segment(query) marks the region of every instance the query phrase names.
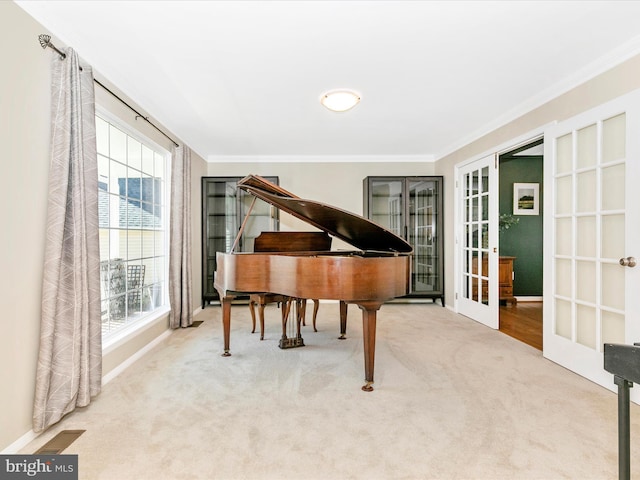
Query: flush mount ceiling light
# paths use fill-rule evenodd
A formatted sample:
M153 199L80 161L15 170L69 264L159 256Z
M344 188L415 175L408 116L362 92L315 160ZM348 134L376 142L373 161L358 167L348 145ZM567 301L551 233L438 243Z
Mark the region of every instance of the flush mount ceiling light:
M320 101L327 109L337 112L343 112L352 108L358 104L361 98L359 94L350 90L342 89L340 90L333 90L325 93L321 96Z

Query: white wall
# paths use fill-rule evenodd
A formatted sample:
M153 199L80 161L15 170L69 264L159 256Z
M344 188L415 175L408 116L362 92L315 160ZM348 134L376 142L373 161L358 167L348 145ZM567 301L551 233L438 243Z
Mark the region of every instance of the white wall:
M0 240L0 309L3 313L0 323L0 434L0 450L6 449L30 431L40 320L40 299L46 218L49 141L49 96L51 51L43 51L37 41L38 34L48 32L12 2L0 1L0 43L3 47L3 65L0 82L0 143L3 147L0 207L3 230ZM362 214L362 179L371 175L424 175L437 174L445 176L445 226L446 304L453 302L453 214L454 194L453 173L455 164L478 155L554 120L561 120L640 87L640 57L636 57L442 159L435 164L425 163L279 163L207 164L200 158L194 158L192 180L194 307L200 305L200 176L255 175L279 175L281 185L293 193ZM149 342L166 331L166 319L152 325L132 341L125 343L105 356L104 367L107 374ZM97 87L97 100L113 113L142 129L142 133L169 149L168 140L140 121L136 123L131 112ZM293 219L283 219L283 229L295 230L303 228Z
M0 217L2 221L2 233L0 237L0 310L3 314L0 320L0 452L30 437L33 398L40 326L42 272L43 268L49 162L50 120L50 62L55 53L51 50L43 51L38 42L38 34L50 33L12 2L0 1L0 44L5 46L0 77L0 143L2 147L2 173L0 180ZM104 356L103 375L107 374L154 339L168 330L166 316L151 324L136 337L113 348ZM194 289L194 308L200 303L200 177L206 173L206 162L197 156L193 159L192 176L193 194L192 211L196 212L193 219ZM155 142L170 151L171 143L145 122L135 122L134 114L102 89L96 85L96 102L123 120L134 125ZM58 47L65 46L53 39Z
M453 240L454 230L454 210L455 188L454 169L455 165L496 151L496 147L508 145L516 139L533 132L542 133L543 127L553 122L567 119L634 90L640 88L640 54L537 108L504 126L486 135L437 161L434 172L445 177L445 238ZM445 263L447 270L445 277L445 303L452 306L454 299L454 286L455 276L452 270L454 263L454 244L447 242L445 249Z
M9 47L4 57L0 85L0 139L3 173L0 177L0 208L3 232L0 236L0 263L2 270L0 277L0 388L0 450L30 430L39 331L39 323L46 210L49 134L49 98L50 72L48 56L43 55L36 36L44 32L19 7L9 2L0 2L0 43Z
M363 179L368 176L401 175L433 175L434 163L403 162L399 161L391 163L386 162L320 163L293 163L277 162L267 163L263 162L245 163L209 163L208 172L209 176L244 176L250 174L265 176L279 176L279 185L299 197L317 201L361 215L363 214ZM281 214L281 230L315 230L315 228L288 214Z

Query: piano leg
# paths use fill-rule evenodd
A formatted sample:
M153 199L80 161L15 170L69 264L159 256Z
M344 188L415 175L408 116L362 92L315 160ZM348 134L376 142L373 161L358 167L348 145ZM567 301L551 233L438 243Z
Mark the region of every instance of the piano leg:
M316 323L316 319L319 307L319 300L317 299L313 299L314 305L312 323L313 321L313 328L314 332L317 332Z
M250 296L249 307L252 320L252 329L251 334L255 333L256 324L255 309L256 300L257 296L252 295Z
M375 358L376 321L377 310L381 307L382 303L376 302L367 302L362 304L357 304L363 313L363 334L364 352L365 374L365 380L366 384L361 389L368 392L373 391L374 366Z
M304 312L306 308L306 299L295 299L295 305L296 309L295 313L296 323L296 338L300 339L302 338L301 333L301 324L304 319Z
M299 299L299 315L301 316L302 320L302 325L306 327L306 310L307 300L305 299Z
M343 301L339 301L340 313L340 335L337 339L346 339L347 312L347 303Z
M286 332L287 334L287 328L288 318L291 306L291 299L286 297L282 304L281 316L282 330L282 334L281 341L286 341L287 337Z
M265 329L264 324L265 314L266 300L265 296L261 295L258 309L259 313L260 331L260 340L264 340L264 331Z
M230 343L230 328L231 308L233 297L226 297L222 298L221 302L222 310L223 332L224 338L224 353L221 355L226 357L231 356L229 347Z

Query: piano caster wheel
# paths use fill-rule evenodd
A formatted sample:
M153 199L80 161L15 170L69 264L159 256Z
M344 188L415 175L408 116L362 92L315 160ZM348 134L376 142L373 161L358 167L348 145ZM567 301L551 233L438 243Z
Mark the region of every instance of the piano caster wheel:
M224 350L226 351L220 356L227 357L231 356L231 354L228 350Z
M374 390L372 386L372 383L374 382L369 382L367 381L365 385L362 388L363 391L370 392Z

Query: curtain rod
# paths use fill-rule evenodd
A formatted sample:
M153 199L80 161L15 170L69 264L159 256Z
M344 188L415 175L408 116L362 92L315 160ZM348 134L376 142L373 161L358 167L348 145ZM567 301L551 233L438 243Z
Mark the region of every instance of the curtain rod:
M172 142L177 147L180 145L147 118L139 112L98 80L94 78L94 82L96 83L105 90L126 106L131 110L136 113L135 119L142 118L160 133ZM53 44L50 41L50 35L42 34L38 36L41 47L45 49L48 47L56 51L60 56L61 60L66 59L66 54L60 50Z

